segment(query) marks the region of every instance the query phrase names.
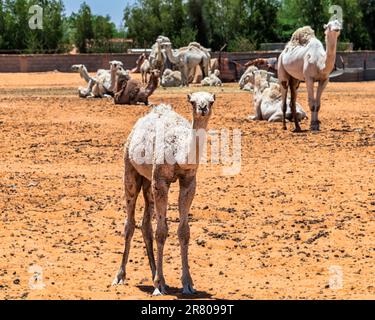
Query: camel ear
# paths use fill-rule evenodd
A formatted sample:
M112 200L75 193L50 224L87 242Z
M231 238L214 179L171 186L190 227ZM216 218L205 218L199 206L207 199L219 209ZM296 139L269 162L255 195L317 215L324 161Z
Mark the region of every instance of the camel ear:
M190 94L189 93L187 97L189 102L192 103L193 102L192 99L192 95Z
M213 101L214 103L216 100L216 94L214 94L212 95Z
M328 28L328 24L324 24L324 29L326 30Z

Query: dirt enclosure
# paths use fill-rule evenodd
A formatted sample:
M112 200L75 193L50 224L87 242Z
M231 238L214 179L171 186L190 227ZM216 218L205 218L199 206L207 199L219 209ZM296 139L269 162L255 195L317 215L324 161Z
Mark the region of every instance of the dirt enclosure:
M246 121L253 105L249 93L239 91L234 83L213 91L218 95L209 129L242 129L242 170L237 176L222 176L220 166L213 165L201 166L198 175L198 187L191 214L190 265L199 299L375 299L375 83L330 84L324 96L321 114L322 130L319 134L283 132L280 124ZM122 195L123 145L133 125L150 108L139 106L115 106L110 100L79 100L75 89L83 83L77 74L48 73L44 74L0 74L0 299L150 299L152 282L140 229L144 199L139 198L136 215L138 224L134 238L125 286L111 287L111 283L118 269L122 253L124 216ZM170 193L168 218L170 230L165 251L165 276L170 289L169 299L181 298L179 243L177 237L178 215L177 204L178 188L175 184ZM152 103L168 102L174 105L178 112L191 119L186 89L158 90L151 99ZM302 85L299 100L307 111L306 90ZM34 287L36 273L40 287ZM303 130L309 126L305 120Z

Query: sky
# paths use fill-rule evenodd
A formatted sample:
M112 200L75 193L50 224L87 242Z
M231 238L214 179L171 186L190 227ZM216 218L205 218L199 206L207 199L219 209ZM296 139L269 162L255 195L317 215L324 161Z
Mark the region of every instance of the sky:
M123 11L127 4L133 4L136 0L63 0L65 7L66 14L69 15L73 12L77 12L84 1L89 5L91 9L93 14L98 15L109 15L114 23L118 26L122 25Z

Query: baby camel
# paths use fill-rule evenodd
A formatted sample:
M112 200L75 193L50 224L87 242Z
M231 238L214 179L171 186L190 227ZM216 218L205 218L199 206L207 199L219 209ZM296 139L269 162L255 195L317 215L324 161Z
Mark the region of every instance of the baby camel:
M114 98L115 104L130 105L135 105L138 103L143 103L148 106L149 102L149 98L154 92L158 87L160 75L160 70L154 69L151 74L149 81L146 87L143 87L139 81L132 79L123 83L122 88L117 92L115 94Z
M124 177L127 218L125 229L125 249L120 269L112 285L124 284L126 274L126 266L128 261L131 242L135 229L135 208L138 195L142 187L145 200L145 207L142 230L155 287L154 295L165 295L167 288L163 272L163 257L164 247L168 234L167 218L168 194L171 183L179 181L180 189L179 203L180 223L178 230L178 235L181 248L183 294L194 294L193 282L190 273L188 261L188 251L190 236L190 228L188 222L189 213L196 190L196 177L201 155L205 141L202 136L207 128L216 96L205 92L191 94L187 97L192 105L193 119L192 125L184 118L172 110L171 106L163 105L157 106L146 116L138 121L128 139L125 149L125 173ZM157 248L157 265L155 261L153 247L153 233L151 223L155 207L157 222L156 238Z

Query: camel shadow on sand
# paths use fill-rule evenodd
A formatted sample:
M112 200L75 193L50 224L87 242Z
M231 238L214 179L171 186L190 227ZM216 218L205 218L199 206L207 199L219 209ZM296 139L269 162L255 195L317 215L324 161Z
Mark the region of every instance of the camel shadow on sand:
M168 287L167 291L168 293L167 297L169 296L173 297L173 296L180 300L188 300L209 299L213 299L212 295L206 292L202 291L197 291L197 294L191 295L185 295L181 293L182 289L180 288ZM153 286L137 286L137 288L141 290L141 291L150 295L151 297L155 289Z

